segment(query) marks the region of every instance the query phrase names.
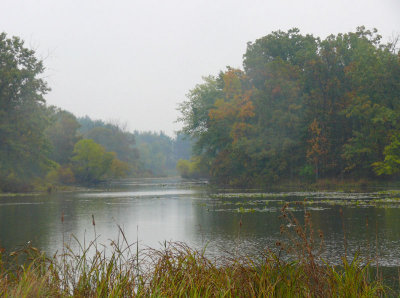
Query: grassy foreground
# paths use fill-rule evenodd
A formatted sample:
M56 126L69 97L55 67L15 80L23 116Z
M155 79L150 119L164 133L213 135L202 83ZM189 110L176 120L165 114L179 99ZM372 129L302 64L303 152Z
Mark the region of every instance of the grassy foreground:
M285 210L284 205L282 217L292 223L294 227L288 230L282 225L282 232L288 235L289 242L275 244L274 252L269 249L257 256L248 256L232 255L215 260L206 256L204 251L195 250L182 243L165 243L165 248L157 250L151 249L139 250L137 243L129 246L121 228L119 240L112 241L110 247L100 246L95 240L75 251L66 246L61 253L49 258L35 248L28 246L8 255L2 252L0 256L0 296L13 297L138 297L142 296L167 297L173 296L194 297L356 297L380 297L394 294L372 270L368 265L364 265L357 256L350 262L345 255L340 266L331 265L323 261L314 245L313 232L309 215L305 213L305 225L301 226L295 218ZM322 243L323 236L319 235Z

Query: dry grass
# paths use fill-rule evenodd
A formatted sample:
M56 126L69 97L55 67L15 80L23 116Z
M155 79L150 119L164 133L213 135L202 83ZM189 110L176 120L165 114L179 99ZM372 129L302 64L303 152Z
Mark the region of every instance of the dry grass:
M350 261L344 256L342 266L335 266L325 263L320 256L319 249L315 247L313 231L309 214L305 213L305 224L301 225L284 205L281 216L292 224L289 230L283 224L281 232L287 234L289 241L285 243L277 243L277 252L267 251L257 257L235 256L227 256L217 262L205 256L204 251L195 250L182 243L166 243L164 248L159 250L149 249L139 251L137 244L129 245L121 228L119 240L112 242L108 249L98 244L95 240L75 251L66 246L62 254L49 258L34 248L28 246L6 258L2 251L0 262L0 295L7 297L147 297L168 297L172 296L199 297L379 297L388 295L389 291L379 279L371 279L368 273L368 265L362 265L357 257ZM23 266L17 266L22 257L25 261ZM321 239L318 244L323 244L323 237L320 233L317 238Z

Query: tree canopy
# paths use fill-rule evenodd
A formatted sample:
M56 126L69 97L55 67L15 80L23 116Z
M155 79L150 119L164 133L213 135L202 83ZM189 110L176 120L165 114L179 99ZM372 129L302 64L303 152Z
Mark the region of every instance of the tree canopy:
M365 177L374 178L378 175L394 175L399 171L393 161L397 153L396 136L400 133L400 59L399 52L393 43L383 44L377 31L360 27L354 32L329 36L323 40L311 35L302 35L299 30L277 31L248 44L243 59L243 70L228 68L215 77L210 76L189 92L187 100L180 105L181 116L179 120L183 122L182 131L195 139L194 155L203 161L201 165L208 165L208 175L217 183L234 185L271 184L279 180L300 179L318 179L322 177ZM187 172L188 166L181 162L180 167ZM192 172L196 172L192 165Z
M102 180L108 177L116 178L125 176L129 168L128 164L122 162L116 158L116 154L112 152L107 152L104 147L90 139L83 139L75 144L73 152L72 163L72 168L75 175L79 181L86 183L94 183Z
M17 37L8 38L5 33L0 33L0 189L7 190L26 189L30 187L28 182L33 177L45 173L52 164L48 156L50 145L43 132L49 123L46 111L44 96L49 90L47 84L41 77L44 71L43 63L35 57L34 51L25 47L24 42Z

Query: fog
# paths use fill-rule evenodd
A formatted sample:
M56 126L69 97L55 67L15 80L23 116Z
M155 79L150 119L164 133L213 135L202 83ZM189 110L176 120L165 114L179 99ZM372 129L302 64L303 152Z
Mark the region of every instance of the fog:
M215 1L120 1L78 0L62 1L46 0L38 1L18 0L2 0L0 12L0 31L23 38L28 46L34 48L47 67L45 76L52 90L46 97L48 103L68 110L79 116L88 115L93 118L118 121L126 124L130 130L162 130L171 136L181 125L174 122L178 116L177 105L184 100L188 91L201 81L202 76L216 74L227 66L240 67L246 44L275 30L286 30L296 26L304 33L310 33L321 37L342 32L354 31L357 26L364 25L372 30L375 26L386 41L400 32L400 4L399 0L327 1L235 1L229 0Z

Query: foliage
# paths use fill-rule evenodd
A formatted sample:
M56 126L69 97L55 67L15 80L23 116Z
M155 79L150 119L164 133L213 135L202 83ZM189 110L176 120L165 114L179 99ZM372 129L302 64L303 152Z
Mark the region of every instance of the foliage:
M325 136L321 133L321 129L316 119L310 124L309 130L311 136L308 141L309 145L307 152L307 158L313 163L315 167L315 171L316 179L318 179L318 167L321 162L325 159L328 152L326 148L327 140Z
M106 152L105 148L90 139L83 139L75 144L72 160L72 168L75 176L80 182L87 183L95 183L107 178L119 178L125 176L129 168L127 164L117 159L115 153L110 152Z
M176 174L176 167L177 161L181 158L190 159L191 143L183 134L178 134L174 139L162 132L140 132L136 131L133 133L126 131L123 125L113 123L109 123L99 120L93 120L87 116L77 119L81 126L79 130L84 138L91 139L102 146L108 151L115 152L118 159L130 165L130 175L137 176L163 176Z
M78 130L80 126L75 116L69 112L53 107L49 108L50 117L53 119L52 124L47 127L45 133L50 142L52 146L52 151L50 155L50 158L60 164L66 164L70 162L75 144L79 141L80 137L78 134Z
M388 175L392 175L400 172L400 134L394 134L391 139L391 143L385 147L384 152L385 157L383 162L377 162L373 163L374 170L379 176L384 174Z
M400 65L399 52L392 43L382 44L376 30L371 31L359 26L355 32L328 36L324 41L311 35L301 35L299 30L277 31L248 44L243 61L244 70L229 68L217 77L207 76L203 82L190 91L185 102L180 105L181 116L178 120L184 123L182 131L195 139L193 154L207 160L209 176L214 183L244 186L272 184L279 180L310 179L310 164L314 167L313 171L316 179L341 177L376 178L376 174L396 175L394 161L395 140L390 136L400 133Z
M85 139L91 139L102 146L108 151L115 152L117 158L122 161L128 164L130 168L130 174L135 175L139 173L139 153L136 147L136 143L135 136L131 133L125 130L125 128L121 125L110 123L106 123L100 120L92 120L87 116L83 118L77 118L81 126L79 130Z
M44 71L43 63L35 57L35 52L24 47L24 42L17 37L7 38L6 33L0 33L0 190L11 191L28 190L31 186L32 177L44 175L52 164L48 157L50 146L43 132L49 122L44 104L44 96L49 90L45 81L40 77Z
M153 132L141 132L135 131L134 135L137 141L137 146L140 157L140 167L143 172L150 171L155 176L176 175L176 168L178 160L182 158L186 159L190 158L191 145L190 140L188 140L184 134L178 134L174 139L160 131L159 133Z
M189 160L179 159L176 166L178 173L184 178L207 178L208 176L208 170L207 163L203 160L201 156L196 156L191 158L191 160Z
M47 173L46 178L45 180L55 185L60 184L67 185L71 185L75 183L75 177L70 167L66 166L59 166Z

